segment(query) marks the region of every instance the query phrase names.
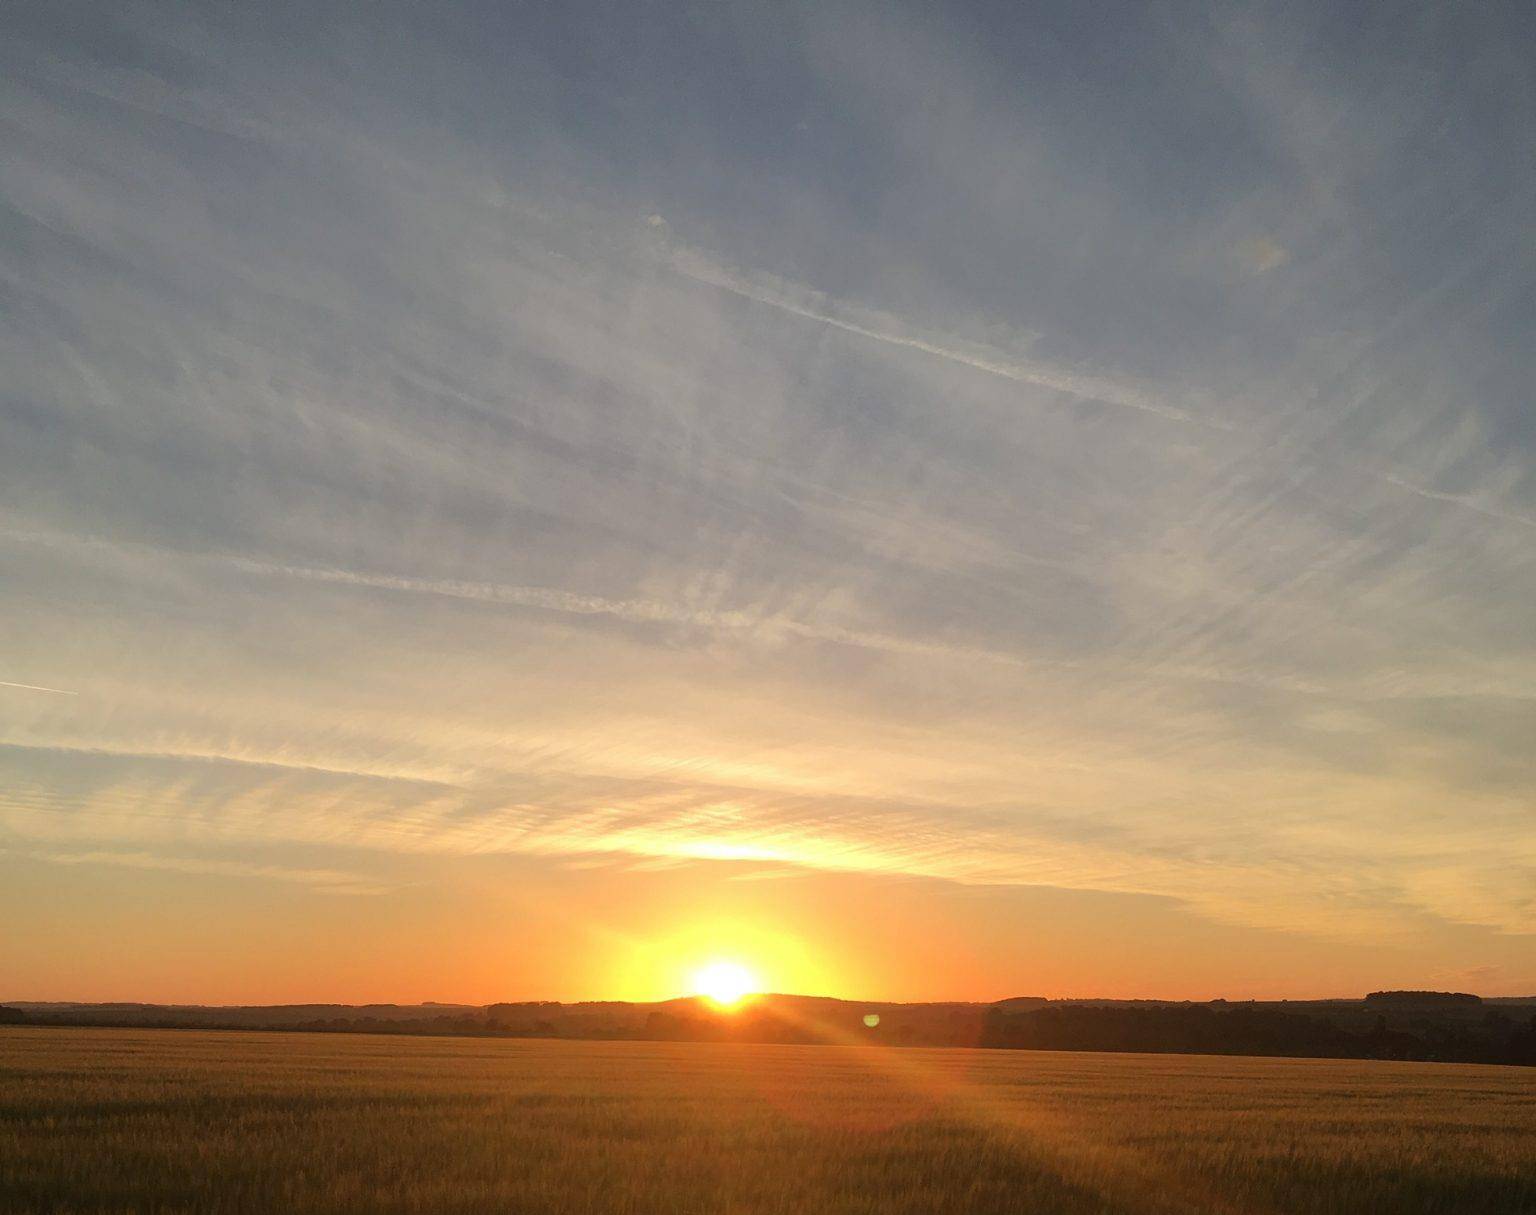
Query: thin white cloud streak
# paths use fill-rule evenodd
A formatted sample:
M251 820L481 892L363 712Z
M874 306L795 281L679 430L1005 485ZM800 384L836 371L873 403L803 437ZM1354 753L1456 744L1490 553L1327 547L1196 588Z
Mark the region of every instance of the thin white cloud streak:
M729 632L768 642L790 638L832 643L897 654L957 659L1010 666L1039 666L1047 663L996 651L943 644L742 611L701 611L645 600L613 600L554 589L386 575L342 569L273 564L239 557L224 558L232 567L262 575L514 606L582 616L601 616L636 624L664 624Z
M670 249L670 266L683 277L793 315L884 344L911 349L1021 383L1062 392L1088 400L1139 410L1181 422L1194 422L1213 429L1230 430L1230 425L1174 407L1122 382L1010 358L1004 351L980 345L941 340L938 335L919 333L895 315L867 309L764 272L747 272L727 267L703 251L676 242ZM1499 509L1475 496L1433 490L1393 474L1341 463L1321 448L1301 452L1293 442L1277 443L1273 459L1296 458L1303 454L1315 461L1324 461L1355 474L1369 476L1415 496L1470 510L1491 519L1536 528L1536 518ZM1284 262L1284 253L1260 267L1267 270Z
M95 849L87 851L71 852L0 848L0 857L70 866L102 865L210 876L245 878L303 884L327 893L355 895L371 895L387 893L395 887L367 876L340 870L265 864L217 858L185 858L142 851L122 852Z
M1536 518L1501 510L1474 496L1434 490L1408 481L1396 475L1384 473L1375 473L1381 480L1401 490L1424 499L1449 504L1472 511L1491 519L1522 526L1536 528Z
M57 695L72 696L78 695L77 691L61 689L52 687L0 680L0 687Z
M275 562L238 554L197 552L132 541L109 540L101 537L17 529L0 529L5 538L52 548L149 553L175 560L218 565L258 577L283 579L513 607L580 617L598 617L632 624L672 626L710 632L752 643L777 645L791 639L834 644L893 655L963 662L1034 671L1137 674L1193 683L1270 689L1312 696L1397 697L1427 694L1412 687L1383 692L1349 688L1282 672L1262 674L1196 660L1089 657L1071 659L931 641L792 618L777 613L740 610L707 610L640 598L619 600L551 588L389 574L359 570ZM1507 694L1508 689L1479 683L1442 685L1433 694Z
M940 340L938 336L910 331L888 314L862 308L763 273L749 275L725 267L702 251L678 245L671 250L670 265L680 275L774 309L890 346L914 350L1010 380L1090 400L1153 414L1174 421L1218 425L1121 383L1036 362L1026 363L989 347Z
M578 616L598 616L635 624L669 625L726 632L768 642L797 638L907 655L952 658L1011 666L1048 665L1004 652L925 641L741 610L702 610L645 599L617 600L553 588L395 575L347 569L279 563L236 554L195 552L136 542L26 530L0 529L0 534L14 541L64 549L136 551L196 562L211 562L252 575L510 606ZM52 693L61 690L1 682L0 685Z

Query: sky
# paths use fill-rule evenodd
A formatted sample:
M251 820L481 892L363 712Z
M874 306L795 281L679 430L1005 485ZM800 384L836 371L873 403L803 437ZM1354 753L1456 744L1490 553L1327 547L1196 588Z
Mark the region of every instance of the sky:
M276 3L59 3L9 5L0 63L0 998L240 1002L666 998L711 957L747 963L770 989L873 999L993 999L1016 995L1299 998L1404 986L1536 994L1536 18L1527 4Z

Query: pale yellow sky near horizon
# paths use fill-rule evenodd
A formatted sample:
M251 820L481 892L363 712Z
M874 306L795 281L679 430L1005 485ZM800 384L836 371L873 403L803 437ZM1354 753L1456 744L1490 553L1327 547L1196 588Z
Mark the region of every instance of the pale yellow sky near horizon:
M619 999L651 1001L689 993L696 969L714 959L737 960L755 970L768 990L875 1000L989 1000L1015 996L1192 999L1357 997L1370 990L1423 986L1522 996L1519 941L1469 929L1446 932L1427 966L1422 943L1321 942L1292 934L1216 924L1155 897L1056 890L958 886L933 880L760 871L721 861L642 870L622 863L545 872L500 856L432 861L387 899L332 894L286 882L86 863L27 867L0 856L0 913L48 924L45 934L0 937L0 999L236 1004ZM1490 947L1506 970L1468 968L1458 961Z

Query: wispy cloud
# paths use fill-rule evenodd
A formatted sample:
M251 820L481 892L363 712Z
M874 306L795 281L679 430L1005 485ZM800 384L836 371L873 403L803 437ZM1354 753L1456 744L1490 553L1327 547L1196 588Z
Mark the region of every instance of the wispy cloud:
M1440 491L1410 482L1395 474L1377 473L1381 480L1403 491L1428 500L1447 503L1470 510L1501 522L1517 524L1526 527L1536 527L1536 516L1513 513L1498 508L1474 495Z
M1010 380L1088 400L1151 413L1180 423L1197 420L1189 411L1154 398L1131 385L1011 356L998 349L913 330L893 315L859 307L762 272L750 274L723 265L700 250L677 244L671 251L671 265L680 275L763 305L873 341L926 354Z
M1 529L13 541L56 548L141 553L193 563L207 563L258 576L421 595L580 616L597 616L640 625L669 625L737 634L768 642L798 639L821 641L886 652L1017 665L1029 661L1007 652L953 645L805 621L761 611L704 609L646 599L615 599L567 592L556 588L522 586L451 579L432 579L357 570L278 563L242 555L183 551L145 543L110 541L100 537ZM0 685L45 692L61 690L0 681Z
M311 886L328 893L360 895L385 893L393 887L361 875L335 870L284 866L225 859L169 856L139 851L125 852L101 850L75 851L47 851L0 848L0 855L14 859L73 866L96 865L158 870L197 875L281 881Z

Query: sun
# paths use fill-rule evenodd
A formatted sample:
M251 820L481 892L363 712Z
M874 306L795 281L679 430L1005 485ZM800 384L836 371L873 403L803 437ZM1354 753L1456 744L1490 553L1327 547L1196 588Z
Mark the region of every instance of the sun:
M735 1008L747 995L760 991L760 983L757 976L744 965L731 961L717 961L704 966L693 975L692 983L695 992L723 1009Z

